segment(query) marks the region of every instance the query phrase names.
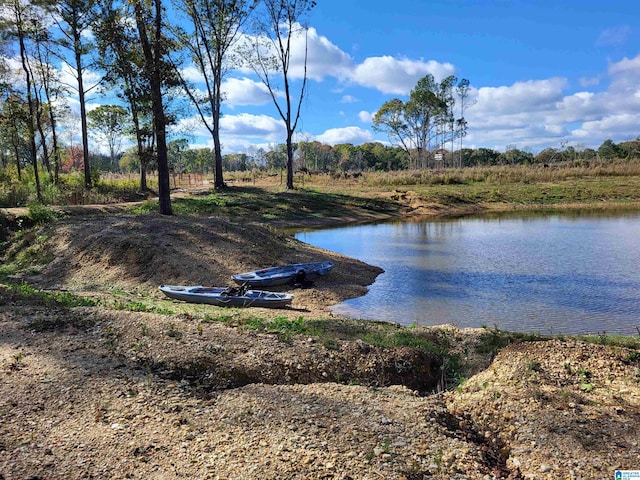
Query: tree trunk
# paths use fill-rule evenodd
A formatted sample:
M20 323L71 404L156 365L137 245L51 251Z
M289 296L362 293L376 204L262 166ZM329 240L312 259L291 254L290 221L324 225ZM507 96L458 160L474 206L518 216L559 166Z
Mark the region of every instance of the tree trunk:
M86 107L85 96L82 73L82 62L80 48L75 48L75 56L77 72L78 90L80 109L82 142L83 146L83 159L85 188L90 189L92 185L90 163L89 155L88 138L87 116ZM77 32L75 40L78 45L80 42L80 36Z
M218 57L217 61L219 68L214 71L214 97L213 101L214 105L213 116L213 129L214 151L215 163L214 184L214 188L220 189L225 187L223 176L222 159L219 125L220 121L221 100L222 64L222 58Z
M154 129L156 133L157 147L158 181L159 213L165 215L172 215L170 192L170 185L166 136L166 123L162 98L162 83L160 67L162 51L161 46L162 9L161 0L155 0L155 32L154 47L152 48L148 37L141 4L138 0L135 5L136 22L144 54L147 73L150 83L151 91Z
M36 192L38 201L43 204L43 199L42 195L37 162L37 150L35 128L34 124L35 118L35 107L32 92L32 81L31 72L26 55L26 48L24 40L24 32L19 28L19 38L21 61L25 76L27 100L29 111L28 130L31 160L34 170L34 175L36 186Z
M215 165L214 180L214 189L220 189L225 187L223 176L222 159L221 146L219 130L219 115L214 114L213 119L213 130L214 152L214 161ZM218 101L218 113L220 108L219 99Z
M293 145L292 138L293 132L288 128L286 145L287 153L287 172L286 189L290 190L294 189L294 185L293 168Z

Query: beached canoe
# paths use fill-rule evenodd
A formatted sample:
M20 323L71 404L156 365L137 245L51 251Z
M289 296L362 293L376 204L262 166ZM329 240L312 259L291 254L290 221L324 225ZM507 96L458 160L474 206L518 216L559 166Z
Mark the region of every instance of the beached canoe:
M311 280L326 275L333 269L334 265L331 261L323 261L321 262L315 262L294 264L290 264L282 266L277 266L249 272L232 275L233 280L240 285L257 286L261 287L300 283Z
M258 290L249 290L245 288L227 287L183 286L161 285L160 290L170 298L192 303L201 303L227 307L256 307L281 308L291 304L294 295L286 293L270 292Z

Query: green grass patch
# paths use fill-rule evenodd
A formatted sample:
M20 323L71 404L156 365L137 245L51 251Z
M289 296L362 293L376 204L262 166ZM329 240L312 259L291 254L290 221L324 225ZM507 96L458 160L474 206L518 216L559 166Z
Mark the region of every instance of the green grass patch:
M118 300L113 304L112 308L116 310L120 310L136 312L149 313L154 313L170 315L177 313L173 310L169 309L152 305L148 305L142 302L138 301L130 301L132 302Z
M27 283L19 284L7 284L9 289L26 299L34 299L43 302L47 307L70 308L82 306L96 306L98 302L89 298L78 296L70 292L42 291Z
M604 333L588 335L578 335L574 337L575 339L595 344L610 346L621 347L633 350L640 350L640 331L639 335L633 336L611 335Z
M293 223L310 218L332 218L337 216L352 217L359 215L370 215L384 213L392 214L398 212L398 206L392 200L372 199L356 191L352 194L321 191L305 188L285 192L268 188L248 187L244 186L230 188L206 195L187 198L177 198L172 200L172 209L176 215L216 215L236 219L241 218L247 221L271 221L275 220ZM156 200L149 200L130 210L131 213L139 214L156 212L158 207Z

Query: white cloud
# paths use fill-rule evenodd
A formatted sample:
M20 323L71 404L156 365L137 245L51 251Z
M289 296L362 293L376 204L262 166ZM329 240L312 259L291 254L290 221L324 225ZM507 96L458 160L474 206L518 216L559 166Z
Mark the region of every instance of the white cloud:
M638 134L638 125L640 125L640 112L633 114L614 114L608 115L601 119L593 121L583 122L580 128L573 131L572 135L578 139L588 139L597 138L599 143L609 138L616 136L617 138L626 139L636 138Z
M619 46L625 44L631 32L631 28L627 25L623 25L603 30L596 41L596 46Z
M358 85L378 89L381 93L400 95L407 95L415 86L418 80L428 74L432 74L437 82L448 76L454 74L455 68L451 63L440 63L433 61L426 62L422 60L399 59L389 56L382 57L370 57L355 67L351 74L351 80Z
M626 58L609 64L606 77L601 77L608 82L608 89L598 92L586 90L566 94L569 84L566 79L558 78L516 83L510 86L473 89L471 97L478 100L477 104L469 108L465 114L469 124L469 133L464 142L468 145L509 145L528 146L538 150L551 146L558 148L563 141L571 145L582 144L596 149L608 137L618 142L637 137L640 120L640 86L637 81L640 76L640 55L630 59Z
M316 140L324 144L333 145L346 143L359 144L374 141L372 133L359 127L352 126L348 127L327 129L323 134L316 137Z
M258 137L267 139L270 141L280 141L286 134L284 125L281 121L266 115L255 115L244 113L237 115L227 115L222 117L220 121L221 133L224 142L224 136Z
M66 63L61 63L60 80L64 85L69 86L72 90L72 95L77 96L78 83L77 78L77 70L71 67ZM103 77L98 72L90 70L83 70L83 86L85 91L93 90Z
M640 76L640 55L608 64L606 72L596 76L604 90L596 91L590 88L595 82L584 81L580 91L571 91L570 79L559 77L516 82L508 86L480 87L472 86L468 100L474 104L466 109L465 116L469 123L468 135L463 141L464 146L485 146L502 151L508 145L516 145L520 148L530 148L535 152L551 146L558 148L564 141L572 145L581 144L596 148L607 137L617 142L637 137L640 120L640 86L637 81ZM340 92L340 102L346 106L356 98L347 91L356 84L386 93L406 94L414 87L417 80L430 72L439 80L453 72L453 65L386 57L366 58L360 65L352 65L347 80L341 85L348 90ZM244 114L223 117L223 140L225 147L244 148L250 142L267 143L282 143L285 137L282 123L274 117ZM328 144L350 143L357 144L375 140L373 133L365 127L329 128L314 138ZM260 99L261 85L247 78L228 80L230 94L229 103L243 104L242 95L247 97L246 103ZM357 114L359 121L370 125L374 111L360 110ZM344 79L345 63L339 70L338 80ZM345 116L355 114L345 110Z
M600 84L601 80L601 78L596 76L597 77L590 77L592 78L586 77L581 77L579 80L580 85L583 87L596 86Z
M345 104L356 103L357 101L358 100L354 97L350 95L344 95L339 102Z
M324 36L318 35L317 30L311 26L307 33L307 77L321 82L327 76L343 79L348 76L353 61L351 57L331 42ZM292 78L297 78L299 79L304 77L304 57L305 49L304 36L294 37L295 42L292 42L292 59L291 70Z
M416 60L386 56L366 58L362 63L356 64L351 56L334 44L326 37L319 34L315 28L310 27L305 38L300 26L296 24L291 44L290 78L297 81L305 77L305 50L307 54L306 76L319 83L329 76L349 84L372 88L386 94L407 95L415 85L418 80L430 73L439 81L455 72L454 66L449 63L441 63L434 61ZM245 48L256 40L245 35L239 43L239 49ZM251 69L244 67L240 71L246 74L252 73ZM272 48L271 42L263 40L261 44ZM279 78L273 75L274 86L279 83Z
M611 90L626 91L632 90L634 91L638 88L640 75L640 54L634 58L630 59L625 57L620 61L615 63L611 63L608 68L608 73L611 78Z
M545 80L534 80L523 82L517 82L510 86L492 87L483 87L477 90L475 94L478 103L474 108L474 113L479 112L483 114L494 113L498 114L526 112L548 109L563 99L563 89L569 84L565 78L553 78Z
M197 84L203 82L204 78L199 68L192 64L180 70L180 73L185 80L189 82L192 82Z
M307 54L307 78L320 82L329 76L345 82L375 89L388 94L407 95L419 79L431 73L438 81L454 73L455 69L452 64L433 61L415 60L387 56L366 58L361 64L356 64L351 56L332 43L327 37L321 35L312 27L307 30L307 35L297 34L292 35L290 74L292 79L303 79L305 73L304 69L305 49ZM295 32L301 32L298 24Z
M328 77L344 78L348 76L352 63L351 57L331 42L325 36L319 35L316 29L312 27L308 29L305 36L304 31L299 24L294 24L294 33L291 38L291 51L289 71L290 78L298 80L305 77L305 54L307 59L306 70L307 77L319 82ZM269 39L242 35L237 45L237 50L253 50L253 46L257 41L261 46L262 55L266 58L270 55L276 57L277 53L274 45ZM248 74L254 71L245 65L240 71Z
M267 88L263 83L252 80L245 77L243 78L230 78L225 81L221 88L225 95L225 99L224 104L230 106L262 105L272 101Z
M284 125L282 121L266 115L256 115L243 113L236 115L226 115L220 118L220 135L224 153L231 153L242 152L250 145L258 143L281 143L286 136ZM182 119L175 125L171 127L171 131L176 135L182 136L187 135L196 141L191 146L204 145L212 149L213 144L211 135L198 116Z
M358 113L358 116L361 122L366 123L372 123L374 114L370 112L366 111L363 110Z

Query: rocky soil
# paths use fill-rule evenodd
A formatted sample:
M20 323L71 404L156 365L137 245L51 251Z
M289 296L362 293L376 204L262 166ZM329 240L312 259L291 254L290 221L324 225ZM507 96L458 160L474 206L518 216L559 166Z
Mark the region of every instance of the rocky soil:
M447 357L411 347L380 346L349 334L356 322L335 317L326 307L363 292L381 271L375 267L308 246L266 227L212 218L105 215L67 219L33 231L13 241L4 260L21 262L26 266L14 282L24 280L51 293L69 293L100 302L93 306L67 306L62 302L0 285L0 479L390 479L613 479L615 469L640 469L640 354L634 349L584 343L571 338L515 342L499 350L486 348L491 336L482 330L459 330L453 327L414 329L416 333L456 353ZM331 275L307 289L298 289L291 310L197 308L163 299L156 287L162 283L229 284L230 274L273 264L308 261L329 258L337 265ZM331 341L321 333L290 334L249 327L254 319L269 321L305 319L331 326ZM447 358L468 379L455 388L441 391Z

